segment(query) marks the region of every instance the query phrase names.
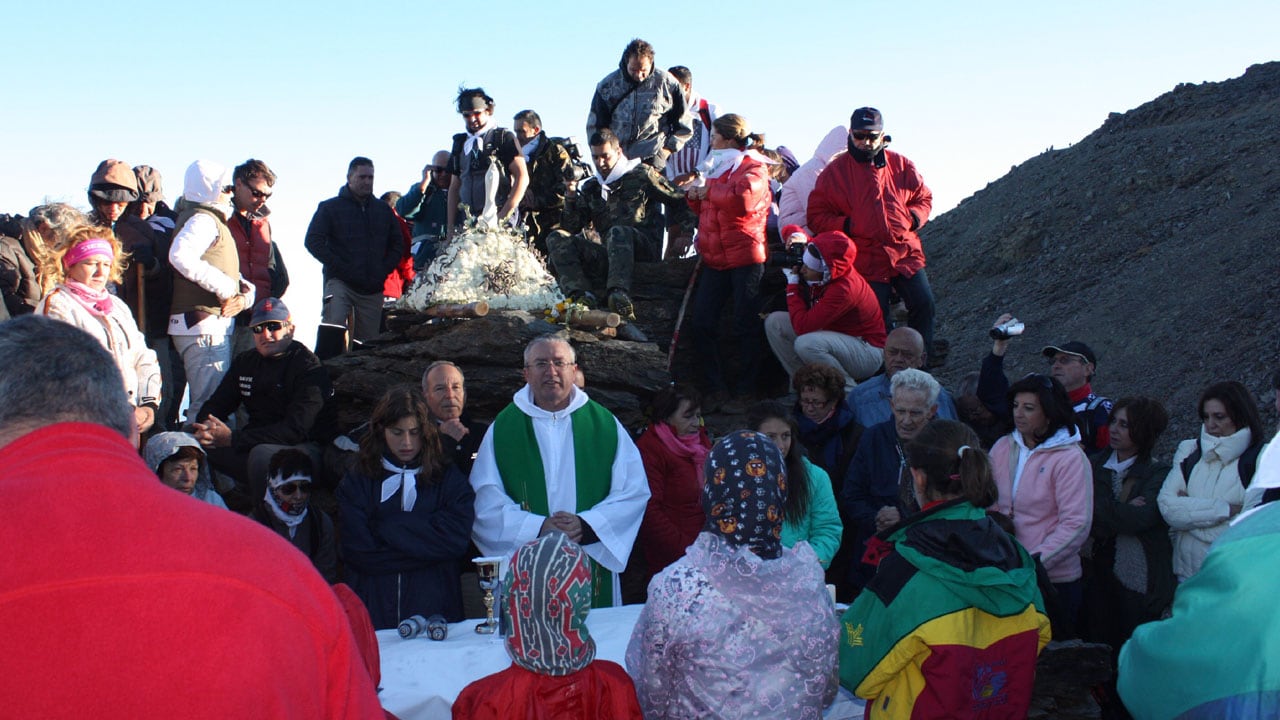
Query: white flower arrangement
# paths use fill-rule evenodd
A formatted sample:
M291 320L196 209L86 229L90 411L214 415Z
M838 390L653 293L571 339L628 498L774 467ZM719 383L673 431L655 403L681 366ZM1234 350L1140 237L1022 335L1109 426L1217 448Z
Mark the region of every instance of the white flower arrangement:
M482 222L468 221L461 233L449 241L428 267L416 277L409 291L404 294L398 304L399 308L420 311L437 304L465 304L485 300L491 309L515 309L539 313L564 301L557 282L548 272L544 260L519 231L502 224L496 228Z

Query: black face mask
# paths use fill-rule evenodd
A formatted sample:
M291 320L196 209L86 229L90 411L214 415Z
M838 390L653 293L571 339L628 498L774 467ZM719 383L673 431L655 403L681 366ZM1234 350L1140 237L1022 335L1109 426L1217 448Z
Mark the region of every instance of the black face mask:
M865 164L870 163L874 163L875 167L880 168L884 167L886 163L884 152L891 140L891 136L885 135L880 145L874 153L871 153L858 149L855 145L851 136L847 141L847 150L851 157L857 162Z

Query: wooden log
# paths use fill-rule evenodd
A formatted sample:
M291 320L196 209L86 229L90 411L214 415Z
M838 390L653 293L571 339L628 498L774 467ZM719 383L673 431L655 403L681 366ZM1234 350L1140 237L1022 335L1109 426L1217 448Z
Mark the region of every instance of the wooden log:
M568 324L574 327L592 329L604 327L615 328L621 323L621 318L618 314L604 310L589 310L583 311L569 310L567 317Z
M485 317L489 311L489 304L484 300L466 304L439 304L427 307L424 314L435 317L448 318L464 318Z

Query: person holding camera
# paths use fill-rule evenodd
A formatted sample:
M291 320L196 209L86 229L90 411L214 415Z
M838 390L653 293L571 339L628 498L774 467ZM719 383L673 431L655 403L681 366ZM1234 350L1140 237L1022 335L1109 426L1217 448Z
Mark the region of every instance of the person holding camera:
M853 269L858 249L842 231L821 233L811 241L798 225L787 225L783 233L789 244L793 265L782 270L787 279L786 296L788 310L771 313L765 320L765 333L771 348L790 377L799 367L810 362L824 363L839 369L844 376L846 389L851 389L857 382L873 375L880 366L886 334L880 306L868 282Z

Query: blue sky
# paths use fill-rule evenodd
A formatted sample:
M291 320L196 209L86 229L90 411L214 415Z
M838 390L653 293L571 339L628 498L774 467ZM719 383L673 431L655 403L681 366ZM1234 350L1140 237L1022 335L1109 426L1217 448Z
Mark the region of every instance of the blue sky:
M483 86L497 101L496 115L505 122L525 107L539 111L550 134L581 136L594 83L615 67L622 49L633 36L655 45L658 66L688 65L699 92L806 160L823 134L863 104L880 108L896 149L914 160L934 192L937 213L948 209L1048 146L1065 147L1097 128L1110 112L1125 112L1184 82L1218 81L1239 76L1251 64L1280 59L1280 3L1245 0L1218 2L963 2L515 3L269 3L183 3L142 1L130 3L25 2L5 9L6 40L0 47L8 104L0 123L0 212L23 212L48 198L84 205L88 178L100 160L111 157L159 168L170 200L180 195L183 170L197 157L233 165L253 156L264 160L278 173L272 220L295 284L285 298L302 326L300 338L311 344L319 305L319 271L301 244L314 205L338 191L351 156L366 155L376 161L376 192L406 189L429 159L462 125L451 104L460 84Z

